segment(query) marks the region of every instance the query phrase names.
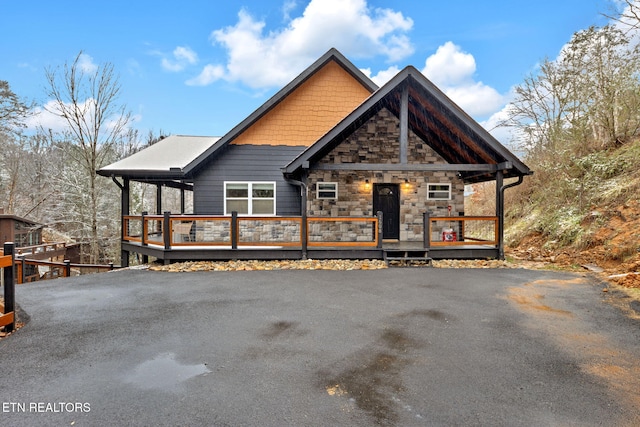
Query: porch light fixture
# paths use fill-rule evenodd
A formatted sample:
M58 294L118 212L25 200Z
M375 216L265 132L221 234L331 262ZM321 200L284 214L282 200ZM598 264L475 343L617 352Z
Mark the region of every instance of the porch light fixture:
M365 179L365 182L364 187L366 191L367 189L367 191L371 189L371 184L370 184L368 179Z
M407 190L410 186L408 179L405 178L404 183L405 190L406 188Z

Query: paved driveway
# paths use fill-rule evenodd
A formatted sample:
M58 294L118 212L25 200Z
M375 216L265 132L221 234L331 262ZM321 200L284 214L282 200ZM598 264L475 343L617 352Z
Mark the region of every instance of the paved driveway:
M130 270L18 286L17 301L31 317L26 327L0 343L0 425L23 426L46 425L358 426L382 425L413 426L489 425L494 426L607 426L640 424L640 325L603 300L602 285L587 277L540 271L515 270L423 269L363 271L301 271L166 273Z

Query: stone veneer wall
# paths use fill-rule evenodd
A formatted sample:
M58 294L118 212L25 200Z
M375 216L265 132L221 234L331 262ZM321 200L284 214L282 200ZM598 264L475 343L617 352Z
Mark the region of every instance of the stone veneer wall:
M310 170L308 177L307 211L309 216L373 216L373 183L400 183L400 241L423 241L423 214L429 210L432 216L449 216L448 206L451 206L451 216L457 216L464 213L464 182L457 177L457 172L386 171L338 171ZM399 163L399 120L387 110L383 109L343 142L333 149L320 163L340 164L359 163ZM446 164L446 162L415 134L410 131L408 143L408 164ZM427 183L438 184L451 184L452 200L427 200ZM338 182L338 200L319 200L316 196L316 182ZM364 180L370 181L368 187Z

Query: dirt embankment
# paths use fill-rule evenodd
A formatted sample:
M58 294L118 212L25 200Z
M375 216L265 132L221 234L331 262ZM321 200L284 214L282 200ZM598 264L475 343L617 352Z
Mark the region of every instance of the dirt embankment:
M583 221L583 226L594 230L588 242L584 247L570 246L559 247L556 243L538 234L531 235L521 241L517 246L507 248L507 256L517 260L533 261L554 264L559 268L578 269L586 269L603 275L608 280L623 287L640 289L640 202L632 201L622 205L605 209L594 209L589 217Z

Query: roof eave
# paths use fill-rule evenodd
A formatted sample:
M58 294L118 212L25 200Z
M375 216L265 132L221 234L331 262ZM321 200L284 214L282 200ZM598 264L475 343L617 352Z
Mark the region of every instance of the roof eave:
M131 170L101 169L97 171L97 174L107 177L119 177L133 179L142 179L151 178L173 180L183 179L185 174L183 172L181 168L171 168L171 170Z

